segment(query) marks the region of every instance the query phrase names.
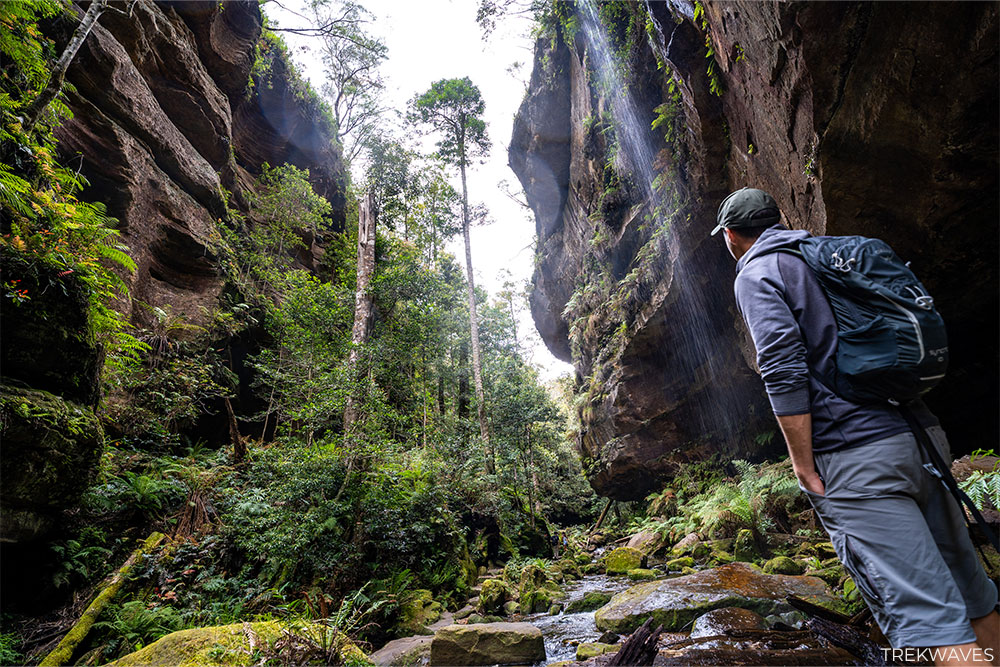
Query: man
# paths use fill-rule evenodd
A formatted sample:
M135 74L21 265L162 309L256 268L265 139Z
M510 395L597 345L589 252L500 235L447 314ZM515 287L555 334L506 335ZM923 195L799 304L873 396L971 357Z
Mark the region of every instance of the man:
M939 664L949 664L948 655L971 655L968 649L991 649L994 665L1000 657L1000 618L996 612L997 590L977 559L958 503L926 468L913 433L897 409L888 404L856 404L835 394L817 378L828 377L836 358L837 327L830 305L813 272L801 258L780 249L793 250L809 233L784 228L775 199L759 189L744 188L729 195L720 205L713 235L722 230L729 251L737 261L736 301L753 338L762 379L787 445L794 472L830 537L835 549L893 647L955 647L964 651L937 651ZM915 406L916 417L946 461L951 460L945 435L934 416L921 404Z

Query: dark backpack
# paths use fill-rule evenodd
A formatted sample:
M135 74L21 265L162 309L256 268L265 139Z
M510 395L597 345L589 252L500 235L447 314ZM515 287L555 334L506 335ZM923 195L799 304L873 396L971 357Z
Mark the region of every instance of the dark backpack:
M944 321L935 309L933 300L913 273L884 241L860 236L822 236L803 239L796 250L786 249L776 250L800 256L814 272L830 303L837 323L838 345L833 375L821 380L839 395L858 403L885 402L904 404L921 396L935 386L945 375L949 357Z

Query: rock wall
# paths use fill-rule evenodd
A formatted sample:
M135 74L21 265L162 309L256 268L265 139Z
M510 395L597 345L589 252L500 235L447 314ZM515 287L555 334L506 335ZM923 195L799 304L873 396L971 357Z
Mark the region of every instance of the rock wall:
M947 380L929 397L959 451L996 441L997 417L976 407L997 403L998 271L998 70L997 7L992 4L913 3L904 10L880 3L671 2L624 4L614 12L602 7L603 22L627 67L629 92L659 130L648 133L661 183L652 201L609 168L608 96L602 93L580 15L566 13L537 44L530 88L515 122L509 157L535 212L539 246L531 303L534 320L551 351L576 365L581 421L580 443L592 485L602 495L638 499L670 474L678 461L715 452L760 455L782 450L754 365L752 349L731 298L733 264L720 241L708 238L719 201L730 191L748 184L774 194L790 225L819 234L862 234L886 238L926 283L948 323L953 359ZM666 206L666 232L650 231L650 211Z
M256 1L228 0L221 3L182 0L170 2L136 3L131 17L112 12L104 13L67 73L76 91L68 99L74 117L58 129L59 148L70 162L75 155L91 185L84 196L107 203L109 214L120 220L123 238L139 268L131 280L132 303L124 305L137 323L146 324L150 314L136 303L170 307L190 322L201 323L214 306L223 285L211 249L217 219L225 216L227 191L233 208L246 210L246 192L264 162L277 165L287 162L309 171L316 190L332 202L335 212L331 225L342 225L346 179L338 143L314 102L305 97L283 54L261 42L262 17Z

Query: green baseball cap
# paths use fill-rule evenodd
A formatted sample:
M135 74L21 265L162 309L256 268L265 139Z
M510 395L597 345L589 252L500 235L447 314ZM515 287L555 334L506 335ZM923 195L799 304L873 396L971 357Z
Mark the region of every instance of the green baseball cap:
M780 222L780 212L774 199L764 191L753 188L745 187L728 195L721 203L717 215L717 225L710 234L714 235L724 228L730 229L760 227L768 226Z

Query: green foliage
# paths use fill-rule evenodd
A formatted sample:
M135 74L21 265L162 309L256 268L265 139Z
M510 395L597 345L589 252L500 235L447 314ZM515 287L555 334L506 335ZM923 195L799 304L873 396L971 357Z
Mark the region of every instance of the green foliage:
M133 272L137 268L119 239L116 220L107 216L104 204L81 201L78 194L88 183L81 175L60 165L55 158L55 143L52 128L71 114L58 97L50 106L55 122L38 124L30 133L21 128L21 114L48 79L53 43L42 35L36 22L54 17L65 9L64 3L39 0L0 3L0 53L5 61L0 79L0 217L3 221L0 247L22 254L31 262L49 267L60 276L74 275L88 290L91 327L106 348L106 364L111 371L128 369L145 347L132 336L128 322L113 307L127 295L127 286L118 273ZM15 304L29 300L32 294L8 284L3 294Z
M182 617L177 610L169 606L147 606L143 601L133 600L124 603L109 614L111 620L95 622L95 629L108 629L122 641L127 651L137 650L150 643L172 632L183 629L184 625Z
M434 82L429 90L411 100L410 122L425 124L439 134L437 145L438 154L446 164L465 167L472 160L486 155L490 145L486 130L486 122L481 118L485 110L485 105L479 90L468 78L444 79Z
M0 634L0 665L15 665L24 664L24 657L20 650L20 646L21 642L16 634L12 632L4 632Z
M70 539L50 546L52 553L56 556L57 562L56 569L52 576L52 583L58 588L65 588L85 582L91 579L95 573L100 571L110 551L100 546L94 545L85 546L79 541Z
M987 472L980 470L975 470L966 479L959 483L960 487L980 510L1000 508L1000 471L995 470Z

